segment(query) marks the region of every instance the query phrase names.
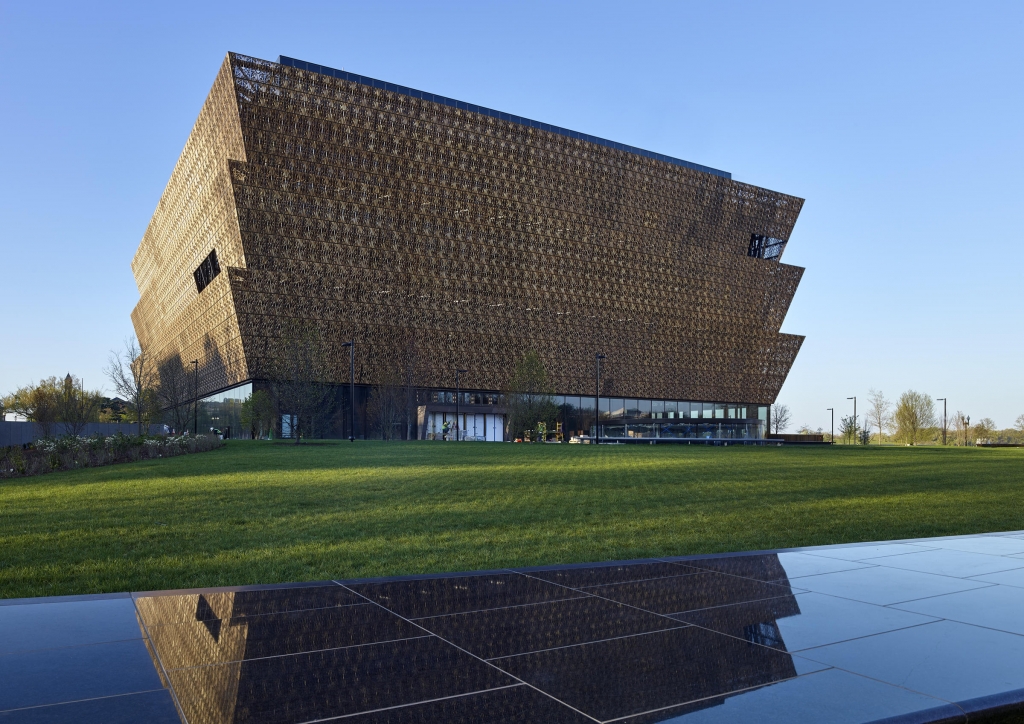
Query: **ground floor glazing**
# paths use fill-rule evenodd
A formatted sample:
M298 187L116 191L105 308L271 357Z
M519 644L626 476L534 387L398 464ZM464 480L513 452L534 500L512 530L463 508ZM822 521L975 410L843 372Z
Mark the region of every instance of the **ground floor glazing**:
M548 438L565 442L572 440L589 441L596 436L595 421L600 423L600 436L603 440L633 442L641 440L688 441L726 441L763 440L768 430L768 405L614 397L552 395L556 416L548 428ZM413 394L414 409L409 410L389 437L431 440L503 441L508 438L504 396L500 392L472 390L456 392L452 390L420 389ZM197 405L190 404L189 431L194 427L200 432L218 432L234 438L253 438L253 427L243 415L243 405L256 388L273 395L271 387L257 380L200 399ZM355 426L353 431L348 385L336 385L335 395L329 399L330 410L324 411L312 437L372 439L383 436L366 408L373 388L359 385L355 387ZM269 437L290 437L294 426L290 411L279 410Z

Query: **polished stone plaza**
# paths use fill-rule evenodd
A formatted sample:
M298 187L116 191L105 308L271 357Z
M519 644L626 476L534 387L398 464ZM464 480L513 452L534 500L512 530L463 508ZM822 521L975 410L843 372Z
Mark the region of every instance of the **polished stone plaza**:
M719 555L374 580L0 601L0 722L133 722L209 724L338 720L355 723L510 722L951 722L1024 712L1024 532Z

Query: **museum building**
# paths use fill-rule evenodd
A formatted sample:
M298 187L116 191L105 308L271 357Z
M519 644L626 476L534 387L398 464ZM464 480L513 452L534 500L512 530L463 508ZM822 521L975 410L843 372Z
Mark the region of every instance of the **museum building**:
M201 399L201 427L240 429L238 407L249 394L300 368L331 389L317 435L371 437L375 436L372 391L397 387L413 391L414 418L398 436L438 439L457 425L466 439L506 439L503 393L526 352L537 353L550 379L562 434L590 438L598 417L602 439L632 441L759 441L766 433L769 405L775 401L804 338L779 331L804 269L780 262L803 202L798 198L736 181L723 171L429 93L285 57L274 62L228 53L131 264L141 297L131 316L141 345L152 361L176 360L193 373L191 395ZM274 425L275 435L290 435L292 414L283 408ZM596 389L598 355L602 355L600 391Z

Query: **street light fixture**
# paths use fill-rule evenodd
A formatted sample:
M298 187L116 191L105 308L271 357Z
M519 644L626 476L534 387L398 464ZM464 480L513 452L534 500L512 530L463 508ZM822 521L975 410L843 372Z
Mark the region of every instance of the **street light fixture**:
M342 347L348 347L350 350L350 433L349 438L350 442L354 442L355 412L354 387L354 339L342 344Z
M460 410L460 375L468 371L464 369L456 369L456 400L455 398L456 414L455 427L456 441L461 441Z
M853 397L849 397L846 399L850 400L852 399L854 403L854 427L853 429L855 438L854 443L856 445L856 437L858 429L857 401L856 395Z
M600 376L601 360L606 359L605 355L599 353L595 354L596 368L595 409L595 444L600 444L600 420L599 416L600 412L599 408L600 392Z
M825 408L831 412L831 433L830 444L834 444L834 408Z
M935 399L940 400L944 402L943 411L943 424L942 428L943 442L942 441L943 446L946 446L947 442L946 436L947 432L947 398L937 398Z
M194 409L194 427L193 434L197 436L197 422L198 416L197 412L198 408L198 360L194 360L190 363L194 365L194 401L193 405Z

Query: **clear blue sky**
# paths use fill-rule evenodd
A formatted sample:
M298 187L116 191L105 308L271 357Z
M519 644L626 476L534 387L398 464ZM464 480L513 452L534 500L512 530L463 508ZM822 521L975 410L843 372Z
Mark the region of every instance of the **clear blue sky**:
M1024 3L622 2L308 3L32 3L1 0L2 104L0 108L0 262L4 284L0 391L67 370L84 376L87 386L106 386L101 371L109 350L132 332L129 314L138 298L129 263L226 51L273 59L284 54L461 99L730 171L736 179L803 197L807 201L784 260L808 268L783 329L808 336L779 400L794 409L794 423L828 427L827 406L848 409L846 398L878 387L892 398L910 388L950 399L951 409L993 418L1003 428L1024 412L1021 206L1024 199Z

